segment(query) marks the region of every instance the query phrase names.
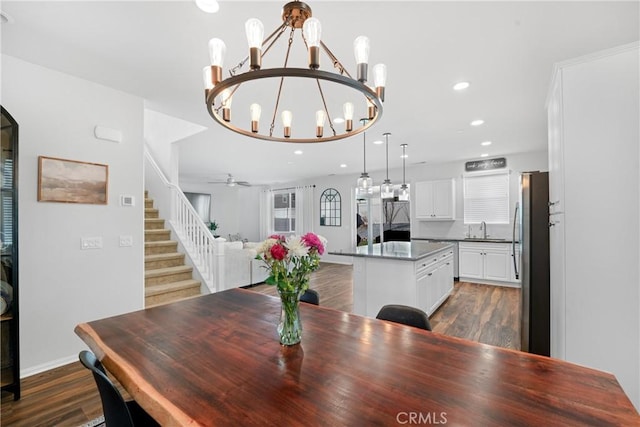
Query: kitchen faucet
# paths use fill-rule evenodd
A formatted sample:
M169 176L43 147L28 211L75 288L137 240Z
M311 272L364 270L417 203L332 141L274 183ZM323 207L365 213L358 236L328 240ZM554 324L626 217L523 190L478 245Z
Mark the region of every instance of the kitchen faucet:
M487 238L486 222L484 221L482 221L480 225L480 228L483 233L482 238L485 239Z

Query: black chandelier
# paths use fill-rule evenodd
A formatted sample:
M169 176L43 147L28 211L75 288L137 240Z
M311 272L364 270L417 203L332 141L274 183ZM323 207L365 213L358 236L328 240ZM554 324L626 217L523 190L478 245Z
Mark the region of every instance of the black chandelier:
M211 65L203 68L207 111L216 122L233 131L246 136L273 141L307 143L325 142L343 139L363 132L379 120L382 115L386 78L386 65L376 64L373 69L375 88L366 84L368 77L369 38L362 36L357 37L354 46L357 67L356 78L352 77L344 66L321 40L321 26L306 3L299 1L286 3L282 10L282 24L264 39L264 26L258 19L252 18L246 22L245 27L250 53L229 71L229 77L222 79L222 68L227 45L221 40L213 37L209 42ZM234 95L240 92L243 85L252 87L241 96L245 102L256 92L254 85L269 79L277 79L273 87L275 100L268 131L263 132L260 119L264 106L252 101L238 107L237 103L233 110L241 113L232 115L231 106ZM295 111L314 101L308 89L294 91L296 107L281 110L280 105L283 99L283 89L293 79L302 79L310 83L318 95L316 102L317 107L309 111ZM262 68L263 58L289 27L290 29L283 66L278 68ZM308 68L288 67L292 45L298 29L307 52ZM343 98L356 97L359 101L344 100L341 110L342 116L331 116L338 104L329 98L337 93ZM315 115L315 127L307 126L306 131L292 125L294 116L307 122ZM320 70L320 52L325 53L336 71ZM354 129L353 114L361 114L369 118ZM279 114L282 120L281 136L276 136L276 120ZM337 86L341 89L351 89L348 95L333 88ZM333 123L345 122L343 128L337 130ZM329 123L330 131L324 132L325 121ZM248 61L248 69L241 73ZM291 104L293 96L287 99Z

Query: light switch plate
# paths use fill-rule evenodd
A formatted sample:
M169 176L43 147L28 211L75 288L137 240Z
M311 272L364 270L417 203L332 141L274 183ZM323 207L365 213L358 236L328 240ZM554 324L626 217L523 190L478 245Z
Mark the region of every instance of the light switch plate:
M93 249L102 249L103 245L102 241L102 237L84 237L86 238L81 238L81 248L82 250Z
M133 244L133 240L132 236L128 235L122 235L120 236L119 237L119 246L122 247L131 247Z

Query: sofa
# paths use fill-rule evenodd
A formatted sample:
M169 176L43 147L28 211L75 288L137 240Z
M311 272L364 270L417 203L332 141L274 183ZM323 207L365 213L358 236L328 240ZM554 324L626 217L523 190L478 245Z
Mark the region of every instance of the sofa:
M216 268L219 273L218 291L256 284L264 282L268 276L268 272L262 261L255 259L256 255L256 247L260 244L255 242L250 242L236 241L230 242L223 238L216 238L217 247Z

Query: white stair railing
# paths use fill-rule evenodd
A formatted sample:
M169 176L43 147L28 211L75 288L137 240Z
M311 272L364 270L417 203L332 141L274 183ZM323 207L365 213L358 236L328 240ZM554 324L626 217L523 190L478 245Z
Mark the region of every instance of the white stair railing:
M222 245L216 241L208 228L199 216L180 188L176 185L169 182L147 148L145 146L145 157L153 173L146 172L145 183L147 188L159 203L158 208L164 212L170 212L169 222L175 234L184 248L205 284L212 293L217 291L221 280L222 268L216 268L220 263L217 258L222 255Z

